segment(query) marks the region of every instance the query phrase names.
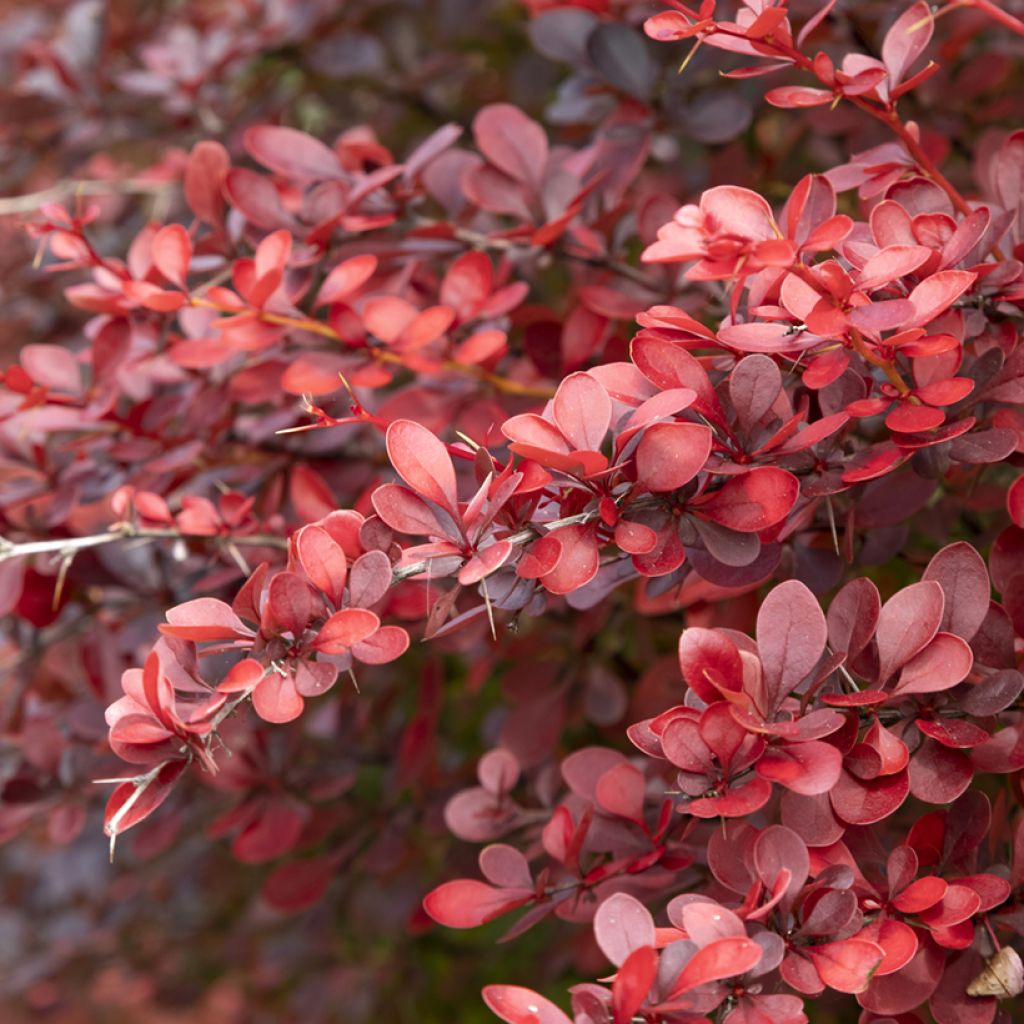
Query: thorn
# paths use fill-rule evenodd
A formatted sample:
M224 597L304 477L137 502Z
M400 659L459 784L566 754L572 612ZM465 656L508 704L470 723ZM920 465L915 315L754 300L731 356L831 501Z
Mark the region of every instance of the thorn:
M354 672L351 666L347 671L355 691L359 695L361 692L357 679Z
M475 452L480 450L481 446L474 441L469 437L460 431L456 430L455 432L456 436L462 440Z
M497 641L496 628L492 604L489 595L486 583L486 578L482 578L480 582L485 602L492 638L495 642Z
M837 556L841 555L835 518L834 511L830 495L826 495L826 505L834 549Z
M694 45L690 50L678 68L677 74L681 75L685 70L695 55L702 42L702 38L698 37Z

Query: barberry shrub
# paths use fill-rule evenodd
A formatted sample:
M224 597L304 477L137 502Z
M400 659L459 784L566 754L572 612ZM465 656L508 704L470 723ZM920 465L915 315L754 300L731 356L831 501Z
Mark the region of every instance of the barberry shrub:
M483 984L483 1005L508 1024L786 1024L832 1019L981 1024L1012 1019L1024 986L1024 673L1024 130L1019 130L1024 20L997 4L680 3L532 0L514 10L474 9L465 37L427 4L428 35L415 40L416 9L392 19L371 4L286 3L262 26L227 6L194 4L132 24L108 13L123 60L101 68L71 42L97 10L88 3L18 35L20 93L48 109L68 163L42 190L7 202L37 249L18 309L35 336L9 359L0 396L0 600L5 620L1 831L19 879L80 865L104 831L116 869L95 865L46 906L74 926L14 987L27 1006L99 1021L63 1000L93 942L129 948L133 913L147 918L146 943L91 985L99 1004L155 1015L190 968L174 944L168 886L188 890L186 918L215 944L253 929L270 936L184 997L209 1019L441 1020L355 942L332 957L333 930L379 936L419 975L427 947L455 960L450 932L500 922L453 975ZM332 135L287 90L268 100L264 83L290 67L304 86L368 91L376 127L351 121ZM134 166L78 153L83 131L109 143L140 125L151 140ZM71 99L117 85L118 99L80 115ZM528 949L520 959L484 952L494 937ZM464 1021L488 1012L462 992L453 1004ZM110 787L99 825L94 782Z

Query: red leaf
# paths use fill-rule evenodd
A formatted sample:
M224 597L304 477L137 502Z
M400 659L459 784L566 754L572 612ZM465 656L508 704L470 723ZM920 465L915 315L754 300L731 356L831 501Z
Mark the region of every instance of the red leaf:
M287 127L264 125L256 125L247 129L243 136L243 145L255 160L275 172L298 182L309 182L341 178L340 165L333 151L317 139L303 132Z
M533 890L497 888L482 882L470 879L460 879L445 883L431 891L424 899L423 906L428 915L438 923L450 928L472 928L483 924L528 902L533 896Z
M167 624L162 624L158 627L162 634L192 641L229 640L247 638L253 635L225 602L210 598L199 598L169 609L167 613Z
M507 1024L572 1024L568 1016L547 999L531 990L517 986L507 985L487 985L482 992L484 1001L491 1010Z
M317 292L317 305L340 302L346 300L356 292L373 276L378 264L377 257L371 254L363 254L344 260L332 269Z
M710 704L720 699L723 693L741 691L743 681L743 666L739 651L734 643L719 631L690 626L681 633L678 646L679 661L684 680L702 700Z
M635 1014L643 1004L658 972L659 957L653 946L646 946L635 950L621 966L613 982L612 991L612 1004L614 1012L614 1024L630 1024Z
M277 910L296 912L315 905L324 893L337 870L337 863L333 857L322 856L313 858L286 862L274 869L264 882L261 891L263 898Z
M142 821L155 811L169 796L175 783L187 766L186 760L173 760L161 766L154 777L143 787L133 782L126 782L119 785L110 796L104 810L104 833L112 837L120 834ZM141 788L140 793L127 809L123 809Z
M437 513L417 494L397 484L383 484L370 495L373 506L381 520L394 530L407 534L449 539L455 541L460 539L452 523L445 523Z
M252 702L255 712L265 721L276 724L282 724L300 717L304 707L304 698L297 692L292 674L282 674L276 670L271 670L261 682L257 685L252 694Z
M594 528L588 525L568 525L556 529L548 535L560 543L561 548L556 567L541 577L542 583L549 592L556 594L568 594L590 582L596 576L600 562L600 552Z
M473 132L478 148L489 161L516 181L533 186L541 181L548 159L548 144L546 135L542 127L513 105L504 103L487 105L477 113L473 121Z
M408 649L410 641L408 633L403 628L392 625L380 626L376 632L366 639L355 644L352 649L353 656L363 664L385 664L397 659Z
M1024 528L1024 475L1017 478L1008 490L1006 500L1008 513L1016 526Z
M485 252L471 251L462 255L451 264L442 281L439 296L441 304L453 308L460 321L468 321L476 315L491 293L493 282L493 269L490 259Z
M643 773L631 764L623 762L603 773L597 782L596 793L597 802L601 809L607 812L644 826L644 801L646 785Z
M220 143L212 141L200 141L191 150L184 173L184 192L187 203L198 219L217 228L223 225L224 200L221 186L230 167L230 158L226 150Z
M700 515L723 526L742 532L756 532L774 525L784 519L793 508L799 494L799 480L789 472L773 467L761 467L728 479L725 484L707 498L693 504Z
M389 426L386 436L387 451L393 466L405 482L413 489L451 513L457 516L457 498L455 472L452 462L444 444L428 430L419 424L408 420L397 420Z
M934 17L928 4L924 0L920 0L904 11L887 33L882 45L882 60L889 74L891 87L898 85L913 64L923 52L931 39L934 28Z
M873 942L860 939L846 939L818 946L807 947L807 951L822 981L829 987L843 993L858 993L866 989L874 972L884 957L884 950Z
M839 777L842 764L842 756L836 747L821 741L809 741L768 748L755 766L758 774L797 793L809 796L829 792Z
M154 266L165 278L184 290L192 253L191 241L185 228L180 225L174 224L161 228L152 239L151 252Z
M845 769L829 794L833 808L838 818L850 825L869 825L888 817L903 803L909 792L909 780L906 772L883 776L870 780L860 780Z
M695 477L704 466L711 451L712 436L710 428L699 423L654 423L646 429L636 450L637 483L653 492L668 492L683 486Z
M552 411L556 424L574 449L593 451L599 450L611 421L612 411L611 401L603 386L587 373L578 372L569 375L559 385L553 401Z
M973 654L969 645L961 638L948 633L938 633L926 647L904 665L893 693L904 694L937 692L948 689L967 678L973 664Z
M914 309L914 315L902 327L915 327L927 325L947 309L966 291L972 286L977 276L974 272L950 270L945 270L932 275L913 289L908 298Z
M654 946L656 937L654 921L647 909L634 897L625 893L616 893L603 901L598 907L594 917L594 934L598 945L609 960L617 966L621 966L638 949Z
M771 105L782 108L798 108L820 106L833 102L833 93L829 90L796 86L784 86L771 89L765 95L765 100Z
M882 606L876 632L879 660L879 681L883 682L924 648L936 634L943 615L944 597L942 590L935 581L923 581L905 588L898 592Z
M296 548L299 561L310 580L327 596L336 607L340 606L347 575L347 560L342 549L326 530L316 525L303 527L298 533L296 539Z
M795 580L790 580L773 589L762 604L758 613L756 630L758 649L764 672L763 682L769 707L762 709L767 717L778 708L782 701L811 671L821 658L827 639L827 628L824 614L817 600L805 585Z
M672 998L703 984L740 975L757 965L763 954L762 947L749 938L730 937L713 942L698 951L690 960L670 990L667 998Z
M317 649L329 654L342 654L355 645L370 638L380 627L379 618L374 613L362 608L347 608L332 614L323 625L316 638L315 645Z

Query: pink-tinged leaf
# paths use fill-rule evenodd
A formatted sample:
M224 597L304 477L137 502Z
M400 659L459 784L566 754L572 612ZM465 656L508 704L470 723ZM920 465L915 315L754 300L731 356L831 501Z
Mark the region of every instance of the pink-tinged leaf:
M501 567L508 559L515 549L511 542L507 540L500 540L479 551L458 571L458 582L464 586L469 586L475 584Z
M860 939L847 939L816 946L807 947L806 951L810 957L821 979L829 988L846 993L857 993L866 990L875 970L884 958L884 950L873 942Z
M480 852L479 859L481 871L489 882L494 885L507 888L530 888L534 884L528 862L524 854L517 849L505 844L492 844Z
M265 880L261 889L262 898L275 909L287 912L297 912L313 906L320 900L337 871L338 865L334 857L321 856L286 862L275 868Z
M911 883L892 899L892 906L901 913L908 914L917 914L933 906L943 899L948 888L948 882L936 876L926 876L917 879Z
M179 292L165 290L147 282L139 281L126 281L123 285L123 289L126 296L146 308L161 313L173 312L183 307L187 301L186 296Z
M679 661L684 680L691 689L708 704L720 700L722 695L728 692L738 692L742 689L744 670L739 651L734 643L720 631L698 627L689 627L681 633L678 646Z
M222 693L236 693L251 689L261 680L264 674L263 666L256 660L247 658L235 664L228 672L216 689Z
M879 657L879 680L883 682L924 648L936 634L944 612L944 596L941 587L933 581L923 581L898 591L881 609L876 634Z
M577 372L566 377L559 386L553 401L553 415L558 427L574 449L598 451L610 425L612 413L611 401L603 386L587 373Z
M944 610L939 628L970 641L978 631L988 611L991 592L991 586L986 565L980 554L967 542L956 542L945 547L932 558L922 577L923 580L935 580L944 592Z
M902 402L895 405L886 417L885 423L889 430L896 433L915 433L933 430L944 422L945 416L941 410L928 406L911 404L906 402Z
M821 343L819 338L801 333L794 334L786 324L764 322L731 325L720 329L717 336L719 342L729 348L748 353L782 353L795 351Z
M50 390L54 390L77 394L82 391L82 374L80 364L74 353L56 344L28 344L21 347L18 357L22 367L35 383ZM135 497L137 509L139 495Z
M914 308L914 315L902 327L915 327L927 325L947 309L965 292L972 286L977 276L974 272L951 270L939 271L916 286L909 296L909 301Z
M522 987L509 985L488 985L482 991L484 1002L499 1018L509 1024L572 1024L569 1017L549 1000L533 991Z
M161 228L153 238L151 245L151 253L154 266L163 276L181 289L186 289L186 281L192 254L191 240L185 228L180 225L172 224Z
M867 645L873 637L881 609L881 600L876 585L865 576L851 581L842 588L830 604L827 616L827 622L829 643L834 651L847 654L848 659L855 658Z
M365 327L369 332L388 344L392 344L398 341L406 329L420 313L416 306L404 299L396 296L378 296L370 299L363 305L362 316Z
M486 253L479 251L471 251L461 255L451 265L442 280L439 297L441 303L455 310L460 321L467 321L474 317L491 294L493 283L493 270L490 258Z
M655 949L649 945L635 950L621 966L614 979L612 988L613 1024L630 1024L635 1014L644 1003L658 972L659 958Z
M785 519L795 504L799 493L799 482L793 474L775 467L760 467L728 479L724 485L708 497L693 505L700 515L718 524L740 532L754 532L766 529Z
M868 259L860 270L857 280L859 289L870 290L897 280L913 272L923 265L932 255L932 250L926 246L914 245L891 245L880 250Z
M222 188L227 199L252 224L268 230L291 227L293 223L292 216L284 209L280 194L271 180L246 168L231 168L225 176Z
M456 541L460 539L453 523L443 521L440 515L415 493L397 484L384 484L377 488L371 496L373 507L380 519L392 529L401 533L448 539Z
M981 898L972 888L958 884L951 884L939 901L929 907L918 912L920 920L931 927L948 927L968 920L978 912L981 906Z
M890 77L890 86L894 87L900 83L909 69L925 50L932 36L934 28L934 17L928 4L922 0L910 7L899 17L886 34L881 50L882 60Z
M926 803L945 804L953 802L967 790L973 778L974 767L969 756L960 750L926 739L911 759L908 771L910 790L914 797Z
M265 721L276 724L282 724L300 717L304 707L304 698L297 692L292 674L282 674L276 670L271 670L252 692L252 702L255 712Z
M839 778L842 765L842 756L836 747L821 741L810 741L767 748L755 767L758 774L797 793L810 796L828 792Z
M413 489L451 513L457 516L457 496L454 466L444 444L428 430L419 424L408 420L397 420L388 427L386 438L387 451L393 466L405 482Z
M830 90L797 86L784 86L774 88L768 91L764 98L769 104L781 108L801 108L819 106L831 103L834 97Z
M260 164L285 177L301 183L341 178L341 172L337 157L331 149L314 137L292 128L266 125L257 125L247 129L243 137L243 144L250 155Z
M701 985L742 974L757 965L763 954L762 947L749 938L731 937L718 940L699 950L689 961L670 990L669 997L677 996Z
M553 571L561 557L562 547L558 539L550 536L543 536L526 548L516 567L517 575L524 579L537 579Z
M406 630L401 627L393 625L384 625L369 637L356 643L352 648L352 654L359 661L365 664L386 664L399 658L409 647L410 639Z
M644 827L644 801L646 786L644 774L631 764L624 762L617 765L602 774L597 783L596 790L596 797L598 805L603 811L626 819Z
M630 955L638 949L655 946L655 927L653 919L645 907L634 897L625 893L616 893L604 900L598 907L594 917L594 934L598 945L607 958L618 967L624 964Z
M378 265L377 257L370 254L363 254L345 260L333 268L324 281L317 294L317 305L345 301L361 288L373 275Z
M298 533L296 539L296 548L300 564L313 584L323 592L336 607L340 606L347 576L347 560L342 549L327 531L316 525L303 527Z
M869 780L863 780L844 770L836 784L829 793L835 815L849 825L869 825L888 817L904 802L909 792L909 780L906 772L882 776Z
M366 640L376 632L380 626L379 618L374 613L362 608L347 608L332 614L324 624L316 638L315 647L319 650L329 654L342 654L355 645Z
M199 598L169 609L167 613L167 624L161 624L158 628L165 635L193 641L230 640L251 637L252 633L234 613L229 605L213 598Z
M883 1016L893 1016L913 1010L928 999L939 983L945 964L945 954L932 942L925 939L919 943L918 949L909 963L897 973L891 973L881 976L876 973L867 990L859 995L858 1002L873 1013Z
M948 689L967 678L973 664L973 651L964 639L949 633L938 633L927 646L904 665L893 694L932 693Z
M293 395L307 394L316 397L332 394L343 386L342 376L349 366L344 356L334 352L308 352L301 355L288 365L281 378L281 385L284 390ZM223 351L223 346L218 344L218 349Z
M947 406L956 404L966 398L974 390L974 381L968 378L958 377L952 377L916 388L914 394L922 401L934 406Z
M772 784L758 776L740 785L727 787L720 796L699 798L680 806L680 810L699 818L713 818L746 817L763 807L772 796Z
M643 28L646 35L659 42L669 42L692 37L696 31L694 24L681 13L676 11L665 11L647 18L644 22Z
M762 196L746 188L728 185L723 185L709 189L702 194L700 201L700 209L712 222L712 230L734 235L754 241L771 239L775 237L774 223L770 206Z
M323 600L301 576L292 572L280 572L271 580L261 622L261 630L265 632L289 633L298 641L311 621L323 612Z
M518 182L535 187L542 178L548 159L548 141L543 128L514 105L503 103L487 105L477 113L473 121L473 132L478 147L487 160Z
M567 525L553 531L548 535L560 543L561 549L556 567L541 577L542 583L549 592L556 594L568 594L590 582L596 576L600 562L600 552L594 527L587 525Z
M238 861L249 864L265 863L289 852L294 849L306 820L305 809L284 798L270 798L259 810L258 814L239 833L232 844L232 853Z
M143 787L133 782L125 782L116 787L108 799L104 812L104 831L106 835L113 837L126 831L152 814L171 794L174 784L188 766L184 759L171 761L161 766L151 781ZM142 793L135 795L140 788Z
M682 921L683 930L699 946L706 946L721 939L746 938L746 929L741 920L730 910L720 904L702 900L697 902L683 904L678 913L677 918L673 918L672 906L669 907L669 921Z
M211 141L200 141L191 149L184 173L184 194L189 207L200 220L215 227L222 226L225 203L222 192L222 184L230 166L230 158L225 148L219 143Z
M472 928L481 925L530 901L533 896L533 890L497 888L482 882L470 879L461 879L445 883L431 891L424 899L423 904L426 913L438 923L450 928Z
M710 428L702 424L682 423L655 423L646 429L636 451L637 483L653 492L668 492L683 486L695 477L704 466L710 453L712 437Z
M1006 500L1007 510L1012 520L1017 527L1024 527L1024 475L1017 478L1008 490Z
M762 604L758 613L756 632L759 653L763 668L768 707L762 710L767 716L778 708L784 698L812 671L823 653L828 635L825 617L817 600L804 584L791 579L773 589Z

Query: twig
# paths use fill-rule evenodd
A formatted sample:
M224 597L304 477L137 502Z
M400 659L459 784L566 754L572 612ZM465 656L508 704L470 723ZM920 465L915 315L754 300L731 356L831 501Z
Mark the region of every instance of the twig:
M56 553L66 557L71 556L80 551L124 540L153 540L157 539L194 540L212 540L240 545L273 547L286 550L288 543L287 538L275 535L261 534L225 537L217 535L191 534L171 528L142 528L125 526L101 534L34 541L16 542L0 536L0 562L19 557L26 557L39 554Z
M152 182L139 179L116 180L65 179L45 189L19 196L0 197L0 216L35 212L42 206L48 203L61 201L69 197L79 195L133 194L165 195L178 187L174 182Z

